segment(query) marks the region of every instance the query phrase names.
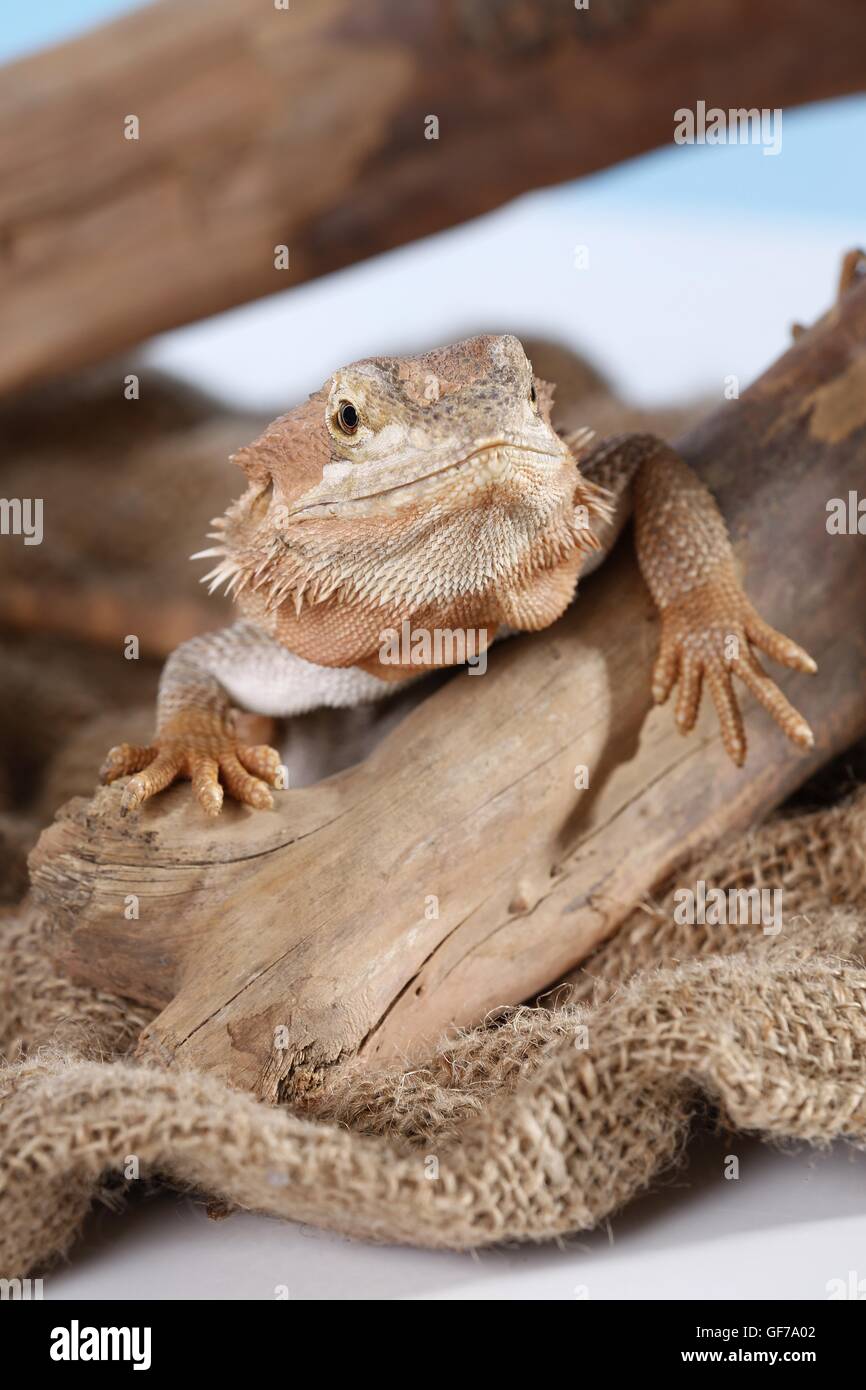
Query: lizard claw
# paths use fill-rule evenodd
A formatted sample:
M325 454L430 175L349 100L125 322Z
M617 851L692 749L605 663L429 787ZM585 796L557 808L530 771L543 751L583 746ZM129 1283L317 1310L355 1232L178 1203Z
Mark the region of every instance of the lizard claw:
M217 816L222 808L225 792L238 801L257 809L273 809L270 787L285 786L285 775L278 751L266 745L250 746L239 742L228 726L217 716L181 712L165 725L152 746L146 748L123 744L111 749L101 770L101 779L109 784L120 777L132 774L122 794L120 812L122 816L140 808L144 802L179 779L190 779L196 799L207 816Z
M179 756L153 749L154 757L145 768L132 777L123 791L121 802L121 815L126 815L129 811L138 809L144 801L173 782L182 770Z
M765 672L754 653L755 647L787 667L809 673L818 670L812 658L793 641L764 622L751 605L735 581L727 576L696 588L663 610L661 643L653 674L652 692L655 703L665 703L674 686L678 685L675 720L680 732L689 733L696 723L704 682L708 688L719 719L724 746L737 767L744 763L747 745L743 721L732 677L737 675L795 745L806 751L815 744L809 725Z
M156 749L152 747L142 747L124 743L110 749L100 770L100 778L103 783L110 784L119 777L139 772L148 765L156 755Z

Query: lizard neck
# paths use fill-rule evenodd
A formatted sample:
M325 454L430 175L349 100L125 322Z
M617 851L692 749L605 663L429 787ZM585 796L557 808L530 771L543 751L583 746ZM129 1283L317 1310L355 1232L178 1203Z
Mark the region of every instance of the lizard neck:
M237 600L243 613L294 654L324 667L359 666L389 680L396 678L393 661L380 658L408 622L414 637L412 668L458 664L491 641L499 624L529 630L545 627L562 613L573 596L580 563L593 543L592 531L576 523L572 498L552 509L543 526L533 516L509 514L493 502L458 513L426 514L408 523L397 517L354 526L354 535L335 551L333 522L308 524L288 539L286 563L291 565L291 576L283 574L287 597L275 603L261 590L244 589ZM442 640L442 634L462 634L453 646ZM351 554L351 564L337 557Z

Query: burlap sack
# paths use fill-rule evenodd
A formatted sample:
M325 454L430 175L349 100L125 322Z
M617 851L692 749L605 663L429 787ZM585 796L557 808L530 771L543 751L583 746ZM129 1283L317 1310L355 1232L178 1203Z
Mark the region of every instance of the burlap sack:
M681 1153L694 1108L712 1104L727 1127L822 1144L842 1135L861 1145L866 1137L866 908L864 882L866 790L838 808L776 820L682 868L675 884L783 888L783 933L768 936L755 926L704 928L675 924L672 888L638 911L543 1008L518 1008L444 1044L426 1065L386 1075L346 1074L310 1115L268 1108L204 1075L148 1069L127 1058L146 1013L56 977L45 954L46 925L27 909L8 915L2 930L2 1047L9 1062L0 1072L0 1269L7 1278L41 1271L71 1245L95 1196L122 1191L127 1156L137 1156L141 1175L211 1195L227 1203L378 1240L461 1248L505 1240L539 1240L592 1227L631 1198Z

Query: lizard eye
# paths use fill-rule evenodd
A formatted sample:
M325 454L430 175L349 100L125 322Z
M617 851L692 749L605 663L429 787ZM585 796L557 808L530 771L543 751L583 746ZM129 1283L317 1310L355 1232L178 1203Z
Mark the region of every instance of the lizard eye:
M529 395L529 399L533 406L537 404L537 392L534 380L531 385Z
M348 435L352 435L357 431L360 420L360 416L356 407L348 400L341 401L335 414L335 423L341 432Z

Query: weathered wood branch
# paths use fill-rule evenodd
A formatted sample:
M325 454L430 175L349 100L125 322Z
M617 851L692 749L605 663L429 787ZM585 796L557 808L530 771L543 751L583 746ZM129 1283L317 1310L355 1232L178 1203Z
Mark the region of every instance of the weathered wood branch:
M800 0L595 0L585 11L558 0L365 0L293 0L286 10L255 0L161 0L73 42L7 67L0 85L0 275L5 329L0 338L0 391L45 379L176 325L290 286L492 209L525 190L581 175L672 140L675 110L698 99L723 108L775 108L859 90L866 79L866 9L859 0L836 0L831 8ZM290 248L289 270L273 265L276 245ZM124 139L125 117L138 117L139 139ZM429 116L439 120L438 139L424 138Z
M309 789L287 793L271 815L228 806L215 825L197 815L187 787L176 788L132 819L120 821L118 788L70 804L31 856L34 892L57 924L59 959L77 976L163 1008L140 1043L143 1054L215 1071L269 1099L300 1095L343 1059L359 1056L372 1062L414 1051L452 1023L470 1024L492 1007L531 996L580 960L691 847L764 814L819 765L866 730L866 570L862 536L828 534L826 501L862 487L866 426L866 284L859 285L738 401L727 402L680 444L714 490L731 526L750 592L768 618L810 649L820 664L816 679L782 673L781 682L812 723L818 741L811 757L801 758L744 695L750 750L746 768L738 772L723 755L713 713L705 707L696 733L685 741L676 734L669 709L650 710L649 675L658 629L627 543L589 582L570 613L551 630L494 648L485 678L459 674L413 711L362 765ZM589 789L575 791L574 768L589 768ZM138 921L124 920L127 894L141 904Z
M268 418L228 409L158 372L148 376L147 389L137 402L123 400L118 370L106 366L0 402L0 436L9 454L4 460L5 496L43 499L45 543L36 550L13 537L0 546L0 622L4 627L72 636L120 651L126 634L137 635L144 655L163 657L185 639L226 622L230 606L210 598L199 581L204 568L190 563L189 556L203 547L210 521L243 486L239 469L228 460L232 451L256 436Z

